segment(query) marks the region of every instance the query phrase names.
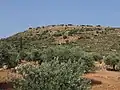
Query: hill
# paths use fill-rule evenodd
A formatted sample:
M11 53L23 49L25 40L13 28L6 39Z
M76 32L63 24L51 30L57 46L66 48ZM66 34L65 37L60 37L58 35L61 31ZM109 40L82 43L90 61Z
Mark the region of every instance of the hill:
M15 88L19 88L19 83L24 82L21 84L26 84L27 87L22 86L22 88L29 88L28 83L29 82L30 83L32 88L39 88L36 90L40 90L41 87L42 89L42 85L52 86L53 87L58 87L60 83L64 86L65 83L65 87L59 87L63 89L60 90L65 90L67 89L64 89L69 87L73 90L73 86L75 85L74 89L75 88L81 88L85 90L89 90L91 86L92 83L91 79L96 80L102 82L100 86L100 90L101 89L101 85L106 87L102 87L107 89L110 84L103 83L105 82L109 82L109 80L106 80L99 78L99 74L101 78L101 72L98 72L104 67L105 71L101 71L106 75L111 72L105 72L108 68L115 71L116 70L120 70L120 54L119 56L120 48L120 28L106 27L101 26L99 25L95 26L89 25L74 25L70 24L66 25L62 24L60 25L51 25L33 28L29 27L28 30L16 34L7 38L4 38L0 40L0 66L2 70L8 68L10 73L15 73L16 76L17 72L25 79L22 82L20 77L19 80L14 82L15 78L13 76L13 81L11 82L15 84ZM29 62L31 65L26 66L25 62ZM82 75L86 75L87 78L82 79ZM50 79L50 82L47 81L42 83L40 82ZM99 88L93 86L93 90L97 88L98 89ZM98 63L99 63L97 68L96 64L97 66L96 61ZM112 82L111 83L115 85L117 84L113 82ZM34 82L31 83L31 80L32 82L34 77ZM78 85L77 79L78 80L80 80ZM93 74L90 72L95 72L94 73L94 77ZM98 74L98 78L96 78L97 73ZM116 80L114 76L112 79ZM53 80L56 84L53 84ZM39 84L35 82L39 82L41 84ZM44 90L46 88L43 86ZM101 68L102 63L104 63L102 66ZM31 63L31 61L33 62L35 63ZM95 73L97 70L99 71L97 72ZM114 74L114 72L112 73L110 74ZM109 65L109 67L106 66ZM119 76L118 73L117 76ZM37 79L40 78L42 79Z
M97 52L104 55L113 52L120 52L120 39L119 41L120 35L120 28L104 27L99 25L95 26L89 25L74 25L70 24L66 25L63 24L59 25L51 25L39 27L33 28L29 27L29 29L23 32L21 32L7 38L1 39L0 41L1 45L6 45L6 48L8 48L10 52L15 52L20 50L20 43L22 39L22 46L23 50L28 51L34 49L39 49L56 45L61 45L59 44L66 45L73 45L80 46L84 51L91 52Z

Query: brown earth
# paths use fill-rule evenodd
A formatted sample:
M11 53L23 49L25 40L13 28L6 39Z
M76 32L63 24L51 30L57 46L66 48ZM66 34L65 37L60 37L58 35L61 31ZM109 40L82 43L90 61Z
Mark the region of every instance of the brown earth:
M12 86L10 82L9 84L8 78L9 70L3 70L1 71L0 72L0 90L12 90Z
M85 77L89 79L91 79L92 83L92 85L93 85L91 90L120 90L120 73L118 72L111 71L101 70L102 71L97 71L94 73L86 74Z
M10 82L11 79L20 78L21 78L21 75L15 73L11 73L11 70L1 70L0 73L0 90L2 89L3 90L12 90L12 84Z

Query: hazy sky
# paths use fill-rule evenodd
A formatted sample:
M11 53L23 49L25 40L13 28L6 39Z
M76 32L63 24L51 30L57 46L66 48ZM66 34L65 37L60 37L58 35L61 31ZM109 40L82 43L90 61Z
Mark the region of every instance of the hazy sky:
M11 35L17 32L26 30L29 26L37 27L38 26L50 24L58 24L63 23L68 24L66 23L79 24L91 24L95 25L98 24L106 26L120 26L120 0L0 0L0 37L3 37Z

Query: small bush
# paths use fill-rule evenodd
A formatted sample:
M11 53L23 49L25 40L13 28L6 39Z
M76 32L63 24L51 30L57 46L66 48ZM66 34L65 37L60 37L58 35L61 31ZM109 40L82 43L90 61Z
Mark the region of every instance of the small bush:
M120 59L118 55L114 54L112 54L108 55L105 59L105 64L108 65L112 66L113 70L116 70L116 68L115 68L120 61Z
M101 25L96 25L96 27L101 27Z
M55 32L53 36L58 37L63 35L63 32L59 31L58 31L56 32Z
M64 34L63 39L67 39L67 36L65 35Z
M30 56L31 60L34 60L32 61L36 60L36 61L41 59L41 54L38 50L34 50L32 51Z
M25 60L30 61L38 61L39 63L40 64L41 64L43 60L41 59L41 55L42 55L41 51L37 50L32 50L32 52L27 53L27 57L26 55Z
M45 27L46 26L42 26L43 30Z
M116 66L116 70L120 71L120 60Z
M11 53L7 51L9 50L4 49L0 49L0 67L4 66L2 65L4 64L8 65L9 68L15 67L18 63L16 59L17 57L17 53Z
M27 58L27 53L23 51L20 51L17 56L17 60L19 61L20 60L25 60L26 56Z
M29 29L34 29L31 27L29 27Z
M65 40L66 44L69 44L69 40Z
M66 26L64 24L60 24L59 26Z
M6 49L0 49L0 66L1 68L3 64L8 64L8 63L10 60L10 55Z
M9 68L13 68L17 66L19 62L18 62L16 58L17 58L17 53L10 53L10 60L8 62L8 66Z
M37 27L36 30L42 29L41 28L41 27Z
M73 26L73 24L68 24L68 26Z
M103 58L103 56L99 54L95 53L93 54L92 54L95 61L101 61Z
M74 30L71 30L68 32L68 36L72 36L74 34L78 34L76 33L80 30L76 29L72 29Z

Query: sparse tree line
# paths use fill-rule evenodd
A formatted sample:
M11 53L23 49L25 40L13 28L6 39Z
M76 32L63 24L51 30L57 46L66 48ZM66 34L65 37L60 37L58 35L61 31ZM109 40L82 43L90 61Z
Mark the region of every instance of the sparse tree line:
M97 26L89 25L80 25L68 24L59 24L57 25L53 25L41 26L40 28L40 26L36 28L29 27L29 30L33 29L40 30L38 29L43 29L49 27L53 27L60 26L64 27L64 26L68 27L66 26L70 27L70 26L83 27L103 27L100 25L95 25Z

